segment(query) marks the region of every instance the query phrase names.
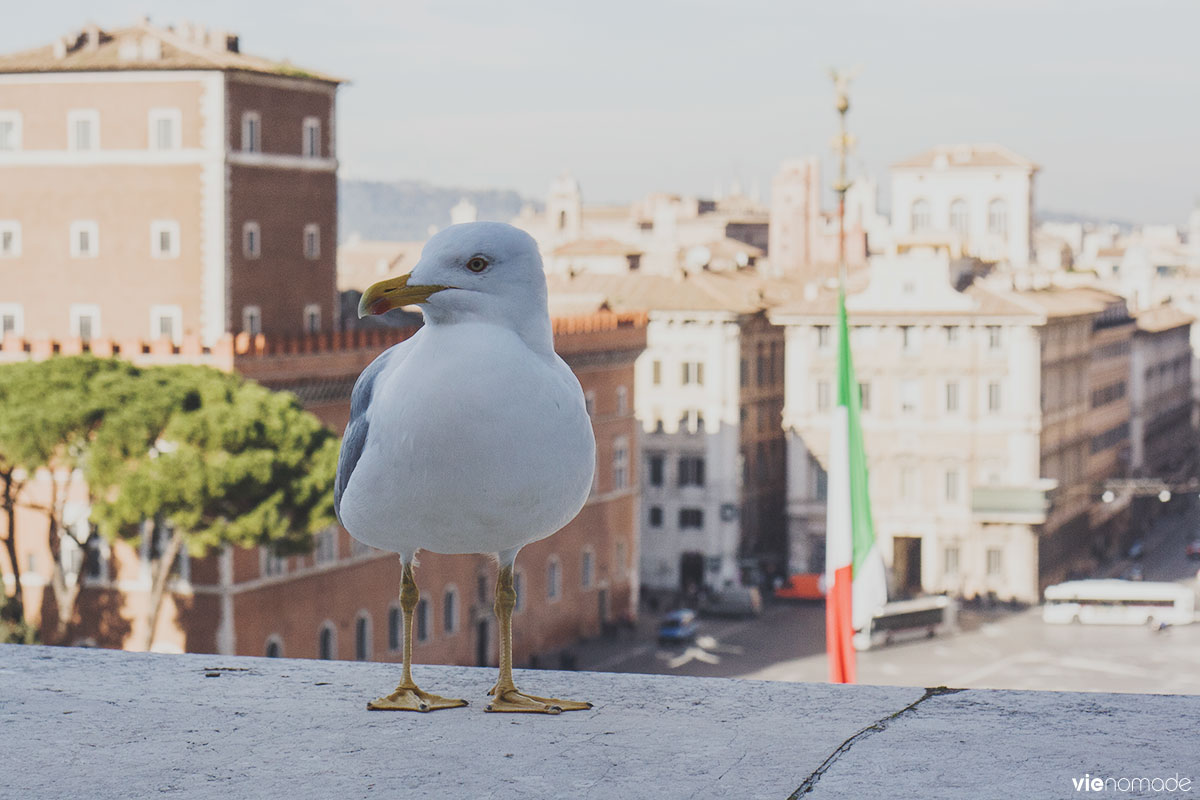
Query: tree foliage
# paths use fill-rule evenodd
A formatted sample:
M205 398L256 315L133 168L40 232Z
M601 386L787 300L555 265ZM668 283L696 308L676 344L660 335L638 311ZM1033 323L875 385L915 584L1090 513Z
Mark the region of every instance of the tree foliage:
M28 477L40 467L49 467L56 476L85 475L92 509L91 521L105 536L137 541L150 529L172 531L166 548L152 548L152 594L148 630L152 631L175 557L184 546L197 558L220 546L270 546L280 555L310 551L313 533L333 523L332 490L336 469L338 439L289 394L275 392L212 368L192 366L138 368L121 361L83 356L0 366L0 501L17 505L27 490ZM61 626L72 616L79 587L61 576L59 536L74 534L63 526L63 506L71 487L56 479L46 511ZM15 532L11 526L7 547L16 570Z

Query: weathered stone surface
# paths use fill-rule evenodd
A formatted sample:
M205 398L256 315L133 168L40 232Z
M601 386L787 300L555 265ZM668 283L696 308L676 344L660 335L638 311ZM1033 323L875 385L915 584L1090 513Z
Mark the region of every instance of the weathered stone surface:
M367 712L365 702L393 687L399 672L395 665L186 655L176 656L0 645L0 732L6 768L0 772L0 797L133 797L440 798L785 798L805 786L809 797L1074 797L1072 778L1127 775L1200 777L1196 729L1200 697L979 691L937 694L918 688L853 687L618 674L517 671L518 684L531 693L592 700L596 708L555 717L487 714L483 709L494 670L418 665L415 676L424 689L471 700L472 706L427 714Z

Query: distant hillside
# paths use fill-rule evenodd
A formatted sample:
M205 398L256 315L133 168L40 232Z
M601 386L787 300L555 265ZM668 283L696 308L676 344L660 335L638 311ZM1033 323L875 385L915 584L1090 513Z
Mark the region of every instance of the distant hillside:
M1064 211L1048 210L1038 210L1036 214L1036 222L1075 223L1102 225L1114 224L1124 231L1131 230L1136 226L1132 223L1124 220L1110 219Z
M479 220L509 221L518 214L527 201L514 191L498 190L470 190L440 187L417 181L380 182L357 180L340 180L339 185L339 242L343 242L353 232L368 240L420 240L427 237L430 226L442 228L450 224L450 209L464 198L469 200L477 207Z

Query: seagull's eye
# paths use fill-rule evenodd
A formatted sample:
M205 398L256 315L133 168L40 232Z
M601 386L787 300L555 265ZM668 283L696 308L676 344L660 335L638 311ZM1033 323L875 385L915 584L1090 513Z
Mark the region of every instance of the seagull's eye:
M466 263L466 267L472 272L479 273L485 270L489 264L489 262L485 258L478 256L472 258Z

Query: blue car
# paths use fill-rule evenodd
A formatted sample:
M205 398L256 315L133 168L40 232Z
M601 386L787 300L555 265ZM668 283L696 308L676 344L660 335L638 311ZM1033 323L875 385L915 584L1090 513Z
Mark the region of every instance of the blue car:
M658 638L659 644L680 643L689 643L695 640L698 628L695 612L689 609L678 609L665 615L659 625Z

